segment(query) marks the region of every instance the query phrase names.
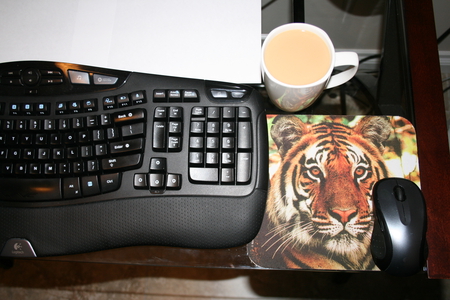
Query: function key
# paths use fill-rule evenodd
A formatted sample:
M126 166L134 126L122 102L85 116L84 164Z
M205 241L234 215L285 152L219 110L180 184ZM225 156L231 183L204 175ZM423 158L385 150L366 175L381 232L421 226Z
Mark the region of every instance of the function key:
M130 94L133 105L141 104L146 103L146 100L145 95L143 91L138 91Z
M82 111L81 107L82 109L81 102L79 101L70 101L68 106L71 112L74 113L78 113L82 112Z
M21 110L20 111L21 107L19 104L16 104L14 103L10 105L10 110L9 108L10 114L11 115L19 115Z
M244 97L246 95L246 91L244 90L233 90L235 91L231 91L231 94L232 98L236 99L240 99Z
M57 102L56 105L56 113L59 114L63 114L67 113L67 102Z
M22 105L22 111L24 115L32 115L34 110L33 106L34 105L29 103L25 103L23 104Z
M36 106L36 113L39 115L49 115L50 113L50 103L38 103Z
M92 112L97 111L97 99L88 99L83 101L83 108L85 112Z
M73 70L69 70L68 72L70 80L72 84L80 84L89 85L90 83L89 73L85 72L77 71Z
M118 79L118 77L103 75L98 74L94 74L93 77L93 81L94 85L113 85L117 83Z
M116 108L116 102L115 97L111 96L112 97L104 97L103 100L103 105L104 109L112 109Z
M220 99L224 99L228 98L228 95L226 90L213 89L212 88L211 93L213 97L213 98Z
M130 99L127 94L121 94L123 95L119 95L116 97L118 106L120 107L124 107L129 106L131 105L130 100Z

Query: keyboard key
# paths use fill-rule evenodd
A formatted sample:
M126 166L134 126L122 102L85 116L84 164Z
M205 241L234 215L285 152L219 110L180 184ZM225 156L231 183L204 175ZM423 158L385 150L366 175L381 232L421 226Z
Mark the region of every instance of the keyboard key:
M146 103L145 95L143 91L136 91L138 92L131 93L131 99L133 103L133 105L136 105Z
M167 181L166 188L169 189L173 189L177 190L181 189L181 175L179 174L168 174L167 177Z
M144 123L136 123L138 124L134 124L126 125L121 127L122 137L126 137L143 135L145 130L144 125Z
M198 165L199 164L203 164L203 152L190 152L189 155L189 163L192 164Z
M164 158L153 157L150 161L150 166L149 168L150 172L162 172L166 171L166 159Z
M217 183L219 179L219 169L217 168L206 168L193 167L189 168L189 175L191 180L201 182Z
M236 179L238 183L245 183L249 181L251 177L251 153L238 153L237 156L237 160L236 162L237 166L236 173L237 171Z
M110 174L106 174L100 175L100 182L101 192L104 193L111 192L116 190L120 188L121 182L121 174L119 173L114 173Z
M78 84L89 85L90 83L89 73L85 72L70 70L68 72L70 80L72 84Z
M112 76L103 75L99 74L93 74L93 81L94 85L113 85L118 81L118 77Z
M148 178L147 180L148 174L144 173L137 173L139 174L134 174L134 178L133 183L134 188L139 189L147 189L149 188L148 183Z
M118 107L123 107L130 106L131 104L130 98L129 98L128 94L117 95L117 101Z
M183 111L182 107L170 107L169 110L169 118L172 119L181 119L183 116Z
M239 122L238 125L238 149L251 149L252 147L251 125L251 123L249 122Z
M85 177L81 177L81 186L82 194L84 197L89 196L100 194L100 188L97 176L83 176Z
M102 160L102 169L105 171L118 170L122 170L138 166L141 162L141 154L133 154L133 155L114 157L116 158L106 158Z
M181 91L179 90L169 90L168 92L168 96L169 102L181 102Z
M195 122L191 122L191 127L190 132L194 134L202 134L204 131L204 122L200 122L194 121Z
M70 178L64 178L63 181L63 191L64 199L69 199L78 198L82 196L79 179L78 177L74 177Z
M168 150L170 151L177 152L181 151L182 147L181 142L181 137L174 136L170 136L168 139Z
M119 132L117 128L107 128L107 139L110 140L116 139L120 137Z
M44 166L44 174L47 175L53 175L57 174L56 165L55 163L46 163Z
M158 150L160 151L165 150L166 144L166 123L164 122L154 122L153 125L153 136L152 145L153 149Z
M83 101L83 110L86 112L90 112L97 111L97 99L88 99Z
M115 97L104 97L103 100L103 105L104 109L112 109L116 108L117 104L116 103Z
M149 176L149 187L152 189L160 189L164 188L165 184L165 174L157 173L150 173Z
M156 102L166 102L166 91L164 90L154 90L153 95L153 101Z
M183 93L183 98L185 102L198 102L199 100L198 92L195 90L184 90Z
M115 123L120 123L127 122L144 120L145 118L145 110L143 109L133 109L123 112L121 112L112 114L112 118Z
M235 108L233 107L224 107L223 110L223 118L227 119L231 119L235 118Z
M90 173L94 172L98 172L100 169L99 163L98 161L94 159L95 160L89 160L86 162L87 172L91 172Z
M224 183L234 183L235 178L234 173L234 168L223 168L221 171L221 182Z
M143 141L142 137L137 139L130 140L115 142L110 144L110 153L113 154L118 154L136 151L142 150L143 148Z

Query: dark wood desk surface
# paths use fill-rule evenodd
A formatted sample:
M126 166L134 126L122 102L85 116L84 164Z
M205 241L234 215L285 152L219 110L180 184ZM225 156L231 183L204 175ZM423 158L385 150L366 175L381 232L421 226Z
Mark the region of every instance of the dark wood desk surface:
M431 0L425 1L404 1L405 13L405 22L411 72L412 93L414 102L419 159L419 164L421 175L421 188L427 203L428 225L427 239L429 247L428 266L428 273L430 278L450 278L450 200L450 187L449 183L450 175L450 159L443 94L433 8Z
M448 184L450 168L450 157L447 138L447 129L437 46L432 0L425 1L405 1L405 21L411 73L412 93L414 102L422 189L427 202L428 218L428 231L427 235L429 248L428 268L429 278L450 278L450 219L450 203L447 199L450 195L450 188ZM245 246L231 249L209 250L183 249L164 247L141 246L68 256L49 258L53 260L61 260L129 264L161 265L170 266L188 266L234 268L258 268L249 260Z

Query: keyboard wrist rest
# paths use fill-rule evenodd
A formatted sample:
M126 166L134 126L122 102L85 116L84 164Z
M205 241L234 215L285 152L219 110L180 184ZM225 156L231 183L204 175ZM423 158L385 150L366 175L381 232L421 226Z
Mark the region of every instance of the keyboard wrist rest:
M267 191L256 189L252 194L246 197L183 197L162 197L142 198L84 204L80 205L42 208L17 208L13 207L3 208L0 212L0 227L3 228L0 238L0 245L4 245L9 239L20 237L30 242L37 256L50 256L74 254L143 244L195 248L228 248L242 245L246 240L250 240L257 234L264 211ZM252 215L248 215L247 211L252 211Z

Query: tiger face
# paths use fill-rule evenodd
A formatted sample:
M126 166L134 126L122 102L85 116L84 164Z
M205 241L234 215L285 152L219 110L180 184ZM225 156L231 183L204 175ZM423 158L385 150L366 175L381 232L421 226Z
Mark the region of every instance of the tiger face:
M374 185L377 181L388 176L388 170L382 159L382 143L389 137L392 127L384 117L364 117L354 129L338 123L330 122L313 125L304 123L297 117L291 115L275 117L271 130L271 135L277 146L281 159L280 165L272 178L268 202L269 219L273 227L272 233L283 237L271 239L279 243L277 251L283 251L288 248L301 252L316 253L348 269L366 268L371 261L369 246L373 223L371 192Z

